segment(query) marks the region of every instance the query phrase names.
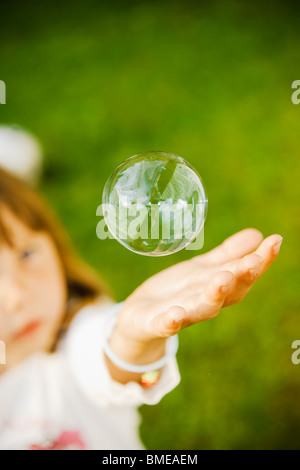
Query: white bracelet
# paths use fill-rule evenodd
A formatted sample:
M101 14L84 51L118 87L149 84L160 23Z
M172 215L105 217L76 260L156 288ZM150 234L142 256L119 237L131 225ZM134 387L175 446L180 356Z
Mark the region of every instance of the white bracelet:
M104 332L104 336L103 349L108 358L116 365L120 368L130 372L137 373L143 373L153 371L161 368L165 366L168 362L170 358L176 355L179 346L178 335L175 335L168 338L166 342L166 353L164 357L157 361L151 364L143 365L135 365L124 361L114 354L109 344L109 338L115 325L117 320L117 316L119 312L120 308L118 308L109 318L105 326ZM120 307L122 306L118 304Z

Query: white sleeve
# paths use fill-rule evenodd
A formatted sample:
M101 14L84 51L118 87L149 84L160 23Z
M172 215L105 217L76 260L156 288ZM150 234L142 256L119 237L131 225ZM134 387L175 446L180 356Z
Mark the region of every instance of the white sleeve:
M109 406L110 404L132 406L139 406L143 404L153 405L158 403L162 398L179 384L180 380L180 375L175 356L171 358L168 363L162 370L159 382L153 388L146 388L133 381L126 384L122 384L112 379L106 364L102 347L103 343L103 334L104 326L107 320L107 316L111 315L115 309L120 310L123 302L115 304L93 305L86 307L76 316L71 325L64 343L64 348L71 371L77 383L93 401L96 401L103 406Z

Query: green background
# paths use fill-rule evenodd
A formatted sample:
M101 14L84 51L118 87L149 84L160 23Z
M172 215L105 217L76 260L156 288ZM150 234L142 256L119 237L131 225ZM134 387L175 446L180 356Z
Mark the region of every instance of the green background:
M101 2L88 0L84 2L2 2L1 8L0 53L0 77L7 85L7 104L0 108L0 123L19 124L36 134L43 144L45 155L44 175L41 189L55 209L83 258L102 273L112 287L118 300L123 300L143 281L160 270L200 253L185 250L168 257L152 258L137 255L127 250L115 240L99 241L96 236L96 211L106 179L116 166L131 155L148 150L162 150L182 156L198 170L206 186L209 201L203 252L211 249L233 233L247 227L256 227L266 236L276 232L283 236L282 248L277 261L257 283L242 303L224 309L218 317L180 332L178 362L182 378L181 384L157 405L140 407L143 418L141 436L148 449L260 449L299 448L300 428L300 367L291 362L291 343L300 337L299 306L299 142L300 107L291 103L291 83L299 78L299 10L294 2L252 2L224 1L197 4L191 1Z

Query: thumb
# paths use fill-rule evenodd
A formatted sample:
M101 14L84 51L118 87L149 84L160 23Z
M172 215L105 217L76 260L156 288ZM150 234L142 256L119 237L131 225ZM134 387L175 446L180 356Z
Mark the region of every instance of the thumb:
M182 326L184 320L186 316L186 312L184 308L176 305L171 307L165 312L156 316L152 320L152 326L156 336L161 337L168 337L177 334L180 330Z

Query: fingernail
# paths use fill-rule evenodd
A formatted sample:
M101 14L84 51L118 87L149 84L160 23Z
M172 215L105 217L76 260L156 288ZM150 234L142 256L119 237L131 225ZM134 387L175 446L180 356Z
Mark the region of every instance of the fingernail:
M275 244L273 246L272 251L273 249L273 254L276 255L279 253L280 249L283 239L282 239Z

